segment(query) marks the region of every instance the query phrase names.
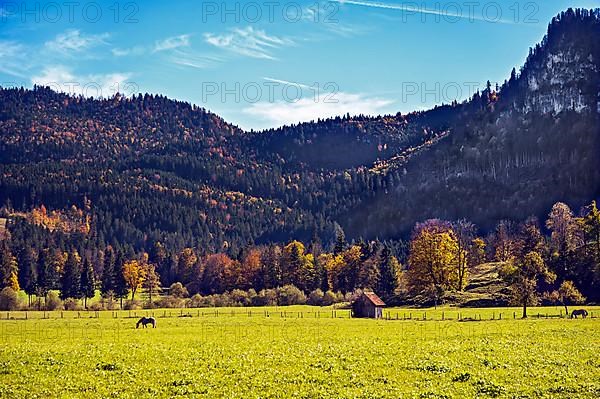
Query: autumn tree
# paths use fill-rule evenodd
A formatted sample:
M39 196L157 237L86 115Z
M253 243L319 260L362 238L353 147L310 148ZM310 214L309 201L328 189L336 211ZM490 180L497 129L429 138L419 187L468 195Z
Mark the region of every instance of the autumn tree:
M410 244L409 265L407 276L409 284L413 290L433 293L436 307L444 291L456 288L458 281L458 273L456 265L456 256L458 252L458 244L454 233L448 224L437 220L432 220L417 225Z
M493 256L496 261L503 262L509 261L515 254L517 249L516 242L516 236L514 224L513 222L507 220L503 220L498 223L492 239L494 254Z
M207 255L204 265L201 286L204 294L210 294L223 293L226 289L229 283L229 270L232 269L234 262L230 257L222 253Z
M142 285L144 281L145 277L145 271L142 263L138 259L134 259L125 262L123 266L123 275L126 282L131 293L131 300L133 300L136 292Z
M574 250L579 246L577 241L577 224L571 209L564 203L559 202L554 204L546 222L546 226L551 232L551 250L559 256Z
M500 275L510 284L514 301L523 306L523 318L527 318L527 307L531 305L536 305L539 299L538 288L538 284L543 281L549 284L553 282L556 277L547 267L539 253L532 251L505 264L500 271Z
M586 299L577 288L572 281L564 281L559 288L557 292L557 296L559 300L563 305L567 316L569 315L568 308L569 305L573 305L580 304L584 303Z
M149 254L149 262L155 265L156 270L159 274L162 280L168 281L169 272L168 265L169 255L166 248L164 244L159 241L154 243Z
M185 285L189 283L193 280L195 276L194 269L198 260L198 258L195 252L192 248L184 248L179 255L178 259L177 268L177 278Z
M476 232L476 228L474 224L464 219L452 223L452 229L455 233L457 246L455 257L457 272L457 283L456 288L459 292L463 290L467 283L470 263L469 262L469 254L471 251Z
M14 282L18 275L18 263L16 258L13 254L11 249L7 241L0 241L0 287L10 287L14 289L12 290L18 291L18 283L16 288Z
M481 237L477 237L472 240L468 253L468 267L472 268L481 264L485 263L486 259L486 243Z
M153 302L153 293L160 292L161 286L160 277L156 270L156 266L152 263L146 262L144 265L144 279L142 285L144 289L145 289L149 296L149 302L152 306Z

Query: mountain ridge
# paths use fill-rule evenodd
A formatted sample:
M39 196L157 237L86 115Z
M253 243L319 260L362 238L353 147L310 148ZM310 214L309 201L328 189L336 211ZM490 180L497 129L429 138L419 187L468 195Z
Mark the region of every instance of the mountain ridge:
M532 49L520 73L515 73L496 91L490 86L464 102L438 106L431 110L400 115L337 117L257 132L245 132L202 107L149 94L100 100L72 97L43 88L1 90L0 131L0 201L23 212L42 204L59 210L91 200L92 232L96 240L124 243L140 250L159 240L176 247L197 246L212 251L237 250L249 242L281 241L309 236L312 230L329 243L338 224L353 238L405 238L415 222L434 217L449 219L469 218L488 231L502 218L521 219L548 211L552 203L561 200L578 207L600 194L600 180L592 173L598 167L600 95L600 10L568 10L552 20L543 42Z

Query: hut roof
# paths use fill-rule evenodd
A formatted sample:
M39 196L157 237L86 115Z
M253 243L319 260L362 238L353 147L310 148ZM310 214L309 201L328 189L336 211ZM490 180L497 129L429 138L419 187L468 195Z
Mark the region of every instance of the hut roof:
M385 306L385 303L373 292L364 292L363 294L373 305L378 306Z

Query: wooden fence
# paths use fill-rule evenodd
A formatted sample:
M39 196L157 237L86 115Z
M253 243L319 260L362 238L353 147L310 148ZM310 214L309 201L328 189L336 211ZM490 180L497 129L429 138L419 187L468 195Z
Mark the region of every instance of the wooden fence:
M352 318L351 311L347 309L304 311L295 311L276 309L261 310L255 308L251 310L230 309L213 309L207 308L193 309L184 309L134 310L98 311L8 311L0 312L0 320L28 320L51 319L119 319L126 318L133 319L142 317L171 318L195 317L200 318L243 317L277 318L294 319L312 318L347 319ZM520 313L515 311L485 313L464 311L459 310L455 311L439 312L391 310L383 313L383 320L408 321L493 321L497 320L520 319ZM529 315L529 319L556 319L565 318L565 314L561 311L557 313L532 311ZM593 319L600 318L600 312L590 311L588 317Z

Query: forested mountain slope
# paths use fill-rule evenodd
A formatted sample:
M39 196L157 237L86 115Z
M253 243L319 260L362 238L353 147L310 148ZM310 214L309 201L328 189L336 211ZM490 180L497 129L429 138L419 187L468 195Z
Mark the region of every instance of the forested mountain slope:
M566 201L575 208L599 195L600 120L600 13L571 9L551 21L546 39L532 50L524 66L497 89L491 86L462 104L444 105L433 110L405 115L340 117L260 132L245 132L202 108L154 95L140 95L132 98L90 99L70 97L38 86L32 90L6 89L0 90L0 204L17 215L41 207L67 213L75 206L89 223L88 240L95 245L123 246L148 251L157 240L172 248L194 247L210 252L225 250L235 253L246 244L307 238L314 232L325 242L332 241L335 222L343 226L349 238L401 238L409 233L415 222L435 217L452 220L466 216L487 230L501 218L522 219L530 215L546 215L554 201Z

